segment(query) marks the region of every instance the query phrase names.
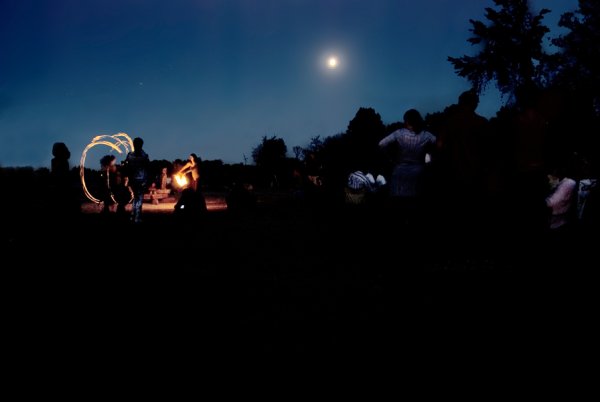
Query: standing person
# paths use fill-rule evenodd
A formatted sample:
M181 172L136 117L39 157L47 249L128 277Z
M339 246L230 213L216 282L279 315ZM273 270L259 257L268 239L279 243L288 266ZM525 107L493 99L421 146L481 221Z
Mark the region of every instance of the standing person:
M479 97L473 89L462 93L459 97L457 106L450 115L438 138L439 154L444 177L446 186L451 185L457 194L471 200L473 194L477 195L482 188L483 141L485 136L488 120L477 114L476 110L479 104ZM466 199L460 199L461 204Z
M117 169L113 176L114 176L112 187L112 191L115 199L117 203L117 208L116 212L118 217L122 218L126 216L126 210L125 208L128 203L132 201L132 191L128 185L128 178L123 176L122 172Z
M426 154L431 153L435 146L436 142L436 138L430 133L424 130L425 126L424 121L420 113L414 109L410 109L404 115L404 121L405 127L396 131L384 138L379 143L379 147L386 147L394 143L398 145L399 149L398 158L392 174L390 189L392 197L398 197L406 199L413 199L420 195L422 177L425 168L426 160Z
M56 186L62 186L68 182L69 168L69 164L70 152L68 148L65 144L61 142L53 143L52 154L54 157L51 161L51 174Z
M71 155L67 146L61 142L53 143L52 154L54 157L51 161L51 179L52 187L51 196L52 200L51 203L52 207L58 211L60 216L67 215L73 215L79 211L79 206L77 194L70 177L70 171L69 160Z
M441 215L444 219L459 219L461 223L476 223L481 222L482 208L485 204L482 199L487 189L486 175L487 159L484 154L488 124L488 120L476 113L479 102L479 96L473 89L462 93L459 97L457 105L448 111L445 123L441 127L437 140L438 149L435 172L437 199L443 201L438 204Z
M201 159L193 152L189 157L187 162L178 173L180 175L184 175L190 172L192 180L189 187L183 190L180 198L174 209L178 212L185 208L185 214L189 216L202 214L207 211L206 203L199 186L199 179L200 177L199 170Z
M143 198L144 193L147 187L149 158L142 148L144 143L142 139L138 137L133 140L134 148L132 152L129 152L126 158L127 170L129 181L133 194L132 221L136 223L141 223L141 217Z
M165 167L163 168L162 168L159 181L159 186L160 190L166 190L167 188L168 181L167 178L168 176L166 167Z
M180 175L184 175L191 172L192 179L190 184L190 188L192 188L196 193L198 190L199 180L200 176L199 171L199 165L201 161L199 157L194 153L193 153L188 157L188 161L182 168L179 172Z
M117 171L116 164L116 157L113 155L106 155L100 159L101 168L102 188L102 194L100 198L103 202L103 208L102 212L105 214L109 213L110 207L113 203L113 194L112 190L114 179L114 175Z

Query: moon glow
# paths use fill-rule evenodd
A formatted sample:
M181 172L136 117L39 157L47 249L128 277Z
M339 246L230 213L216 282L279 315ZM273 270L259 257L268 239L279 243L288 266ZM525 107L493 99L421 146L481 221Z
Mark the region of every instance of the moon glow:
M327 64L328 68L333 69L337 68L338 64L338 60L337 57L333 56L330 56L328 59Z

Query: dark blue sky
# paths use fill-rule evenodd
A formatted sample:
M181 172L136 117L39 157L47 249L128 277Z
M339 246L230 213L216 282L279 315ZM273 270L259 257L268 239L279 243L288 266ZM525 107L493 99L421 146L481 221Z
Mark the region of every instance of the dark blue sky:
M386 123L400 120L405 110L414 106L424 113L436 111L453 102L468 83L456 76L445 58L475 51L467 44L469 18L482 19L484 7L492 5L492 0L238 0L0 0L0 165L49 166L52 142L64 141L72 151L71 165L76 165L83 149L94 135L123 132L144 138L150 158L170 160L196 152L203 158L240 163L265 134L284 138L290 151L294 145L306 145L310 137L331 135L343 131L360 106L376 108ZM576 8L576 0L533 0L533 6L553 9L545 22L553 29L561 13ZM499 106L498 94L491 90L482 100L480 114L492 116ZM330 53L340 57L339 69L328 70L325 63ZM90 168L105 151L93 149L96 154L89 156Z

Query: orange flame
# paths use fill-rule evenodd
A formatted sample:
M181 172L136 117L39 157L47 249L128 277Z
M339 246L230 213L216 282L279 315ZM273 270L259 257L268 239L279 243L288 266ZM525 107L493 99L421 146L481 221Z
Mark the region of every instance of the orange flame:
M188 181L186 177L182 175L178 174L175 175L175 180L178 186L182 188L188 184Z

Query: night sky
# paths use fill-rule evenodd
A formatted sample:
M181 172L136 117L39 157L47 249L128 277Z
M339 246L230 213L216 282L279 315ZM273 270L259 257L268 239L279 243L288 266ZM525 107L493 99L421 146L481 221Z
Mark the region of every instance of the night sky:
M75 166L84 147L96 135L123 132L144 138L150 158L174 160L195 152L204 159L222 159L226 162L242 162L245 154L250 162L251 150L264 135L283 137L290 151L294 145L306 145L311 137L332 135L344 131L360 106L375 108L387 124L401 119L405 110L414 106L423 113L438 111L455 101L460 92L468 88L467 81L456 76L447 58L475 51L467 42L469 18L483 19L484 7L493 5L491 0L239 0L0 0L0 166L49 166L53 142L64 141L72 152L71 164ZM553 11L544 21L553 30L561 13L575 9L577 0L534 0L533 8L546 7ZM488 91L478 111L489 118L501 105L496 91ZM338 69L328 69L326 61L331 54L339 58ZM94 149L95 155L88 155L90 167L106 152Z

